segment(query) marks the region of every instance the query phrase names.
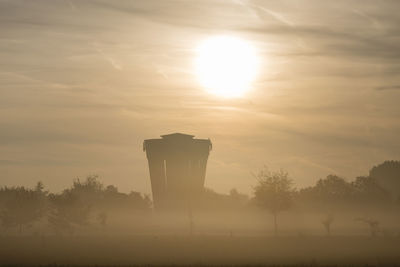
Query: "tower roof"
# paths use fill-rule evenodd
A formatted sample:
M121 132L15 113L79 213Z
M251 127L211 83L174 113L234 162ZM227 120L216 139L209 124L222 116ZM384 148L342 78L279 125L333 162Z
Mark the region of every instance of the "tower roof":
M190 135L181 133L171 133L173 134L162 135L160 136L164 139L193 139L194 135Z

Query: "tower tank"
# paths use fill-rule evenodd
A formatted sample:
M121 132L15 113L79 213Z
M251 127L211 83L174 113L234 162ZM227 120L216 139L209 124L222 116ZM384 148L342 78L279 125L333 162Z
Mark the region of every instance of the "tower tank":
M207 161L212 145L210 139L195 139L193 135L189 135L180 133L175 133L171 134L163 135L158 139L146 139L143 144L143 149L146 153L148 161L154 206L155 209L160 210L176 209L183 208L189 204L191 200L201 193L204 188Z

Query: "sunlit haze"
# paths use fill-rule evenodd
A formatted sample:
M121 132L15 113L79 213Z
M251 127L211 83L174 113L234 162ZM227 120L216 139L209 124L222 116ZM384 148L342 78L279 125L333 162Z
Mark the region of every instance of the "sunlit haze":
M0 0L0 266L315 266L400 266L400 0L35 0Z
M196 71L199 81L206 89L210 93L223 97L238 97L244 94L250 88L255 77L258 71L258 58L254 47L249 43L241 39L229 36L212 37L202 42L196 49L197 55L195 62Z

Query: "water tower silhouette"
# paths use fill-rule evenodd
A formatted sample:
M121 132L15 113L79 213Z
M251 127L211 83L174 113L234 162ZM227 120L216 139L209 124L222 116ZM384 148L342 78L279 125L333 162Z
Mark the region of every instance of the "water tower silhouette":
M160 139L148 139L143 142L143 150L146 151L149 167L154 207L159 210L178 209L188 207L190 201L203 191L204 185L207 161L212 145L210 139L193 139L194 136L180 133L173 133L175 134L162 135Z

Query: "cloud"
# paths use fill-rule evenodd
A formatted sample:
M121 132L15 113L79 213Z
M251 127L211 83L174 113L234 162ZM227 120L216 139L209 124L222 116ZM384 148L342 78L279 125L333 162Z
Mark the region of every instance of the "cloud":
M379 91L394 90L400 90L400 85L393 85L389 86L380 86L375 88L375 90Z
M0 166L3 165L21 165L22 163L21 161L15 160L4 160L0 159Z
M121 64L117 62L114 58L106 54L103 50L98 43L93 43L93 46L96 52L98 52L100 56L102 56L105 60L109 62L113 68L119 71L123 70Z
M388 62L397 63L400 56L400 52L398 48L400 44L400 40L392 40L384 33L379 37L366 34L361 34L343 30L339 30L333 29L329 26L317 26L297 25L293 27L281 26L274 26L264 25L266 26L247 27L240 29L245 32L251 32L283 38L284 42L300 38L304 40L310 49L299 53L297 47L292 46L292 51L285 51L287 56L292 56L297 54L303 56L342 56L345 61L344 55L349 58L356 57L361 57L374 59L379 58L384 59Z

